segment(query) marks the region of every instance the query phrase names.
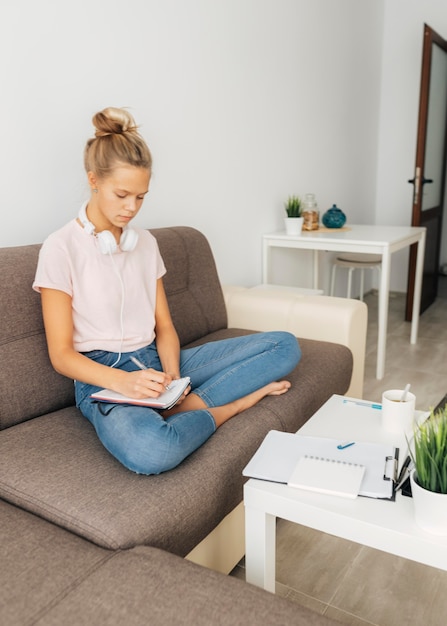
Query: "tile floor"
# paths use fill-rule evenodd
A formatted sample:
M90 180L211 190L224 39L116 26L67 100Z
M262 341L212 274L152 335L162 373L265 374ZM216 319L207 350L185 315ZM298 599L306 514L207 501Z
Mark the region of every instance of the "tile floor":
M282 520L277 521L277 593L345 624L356 626L365 625L388 626L444 626L447 622L447 573ZM435 406L447 392L447 361L443 351L447 343L447 278L442 277L438 300L421 316L418 342L415 346L409 344L410 324L404 321L405 297L401 294L391 294L385 378L378 382L375 378L375 363L377 331L377 295L373 293L366 295L369 313L364 391L364 398L381 402L381 392L387 388L402 388L408 381L417 398L416 407L421 410ZM245 579L244 561L233 570L232 575Z

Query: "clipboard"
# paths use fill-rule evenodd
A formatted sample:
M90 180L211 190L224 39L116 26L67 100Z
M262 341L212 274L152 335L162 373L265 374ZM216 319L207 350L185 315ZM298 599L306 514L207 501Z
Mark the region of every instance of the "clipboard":
M358 494L365 497L394 500L394 483L397 477L399 449L390 444L362 442L356 442L348 447L338 448L343 442L337 439L309 436L272 430L266 436L257 451L242 472L247 477L288 484L301 457L306 456L312 456L333 461L340 461L359 465L365 467Z

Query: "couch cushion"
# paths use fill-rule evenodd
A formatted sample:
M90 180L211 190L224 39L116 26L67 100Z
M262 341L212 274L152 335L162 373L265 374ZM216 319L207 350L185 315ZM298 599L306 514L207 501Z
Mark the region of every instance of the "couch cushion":
M32 290L39 249L39 245L17 247L0 249L0 361L2 365L0 381L0 429L13 425L17 423L70 405L74 403L74 394L72 381L56 373L49 362L41 312L40 296Z
M32 618L50 607L56 598L61 597L111 555L110 551L105 550L35 516L5 502L0 500L0 534L1 538L0 579L0 622L6 626L22 626L33 623Z
M75 624L79 626L103 625L112 626L135 626L139 625L166 626L185 624L200 626L240 624L256 626L263 624L277 625L281 624L311 626L335 624L333 621L280 597L248 584L240 580L211 571L156 549L140 547L126 552L117 553L100 567L91 573L35 622L36 626L59 626L63 624Z
M197 230L189 227L173 227L169 228L152 229L151 232L156 238L167 269L164 279L164 284L170 307L171 314L182 345L199 339L214 331L226 328L227 324L227 314L221 286L219 280L213 255L208 242L204 235Z
M330 622L293 604L231 577L226 577L154 548L138 548L123 552L105 550L33 515L0 500L1 556L0 579L0 623L10 626L65 624L87 625L116 624L132 626L141 624L164 625L183 623L200 625L237 623L254 624L262 623L262 617L266 617L270 623L307 624L325 624Z
M352 358L349 350L341 346L305 340L301 342L303 354L301 362L291 375L292 389L282 396L264 398L259 404L226 423L200 448L175 469L158 476L137 475L125 469L102 447L90 423L73 407L39 417L0 432L0 496L93 541L107 548L127 548L140 544L153 545L184 556L208 534L242 499L242 470L270 429L295 431L334 393L343 394L349 386ZM208 339L219 339L236 333L228 330L212 334Z
M222 428L205 444L177 468L158 476L137 475L125 469L101 446L91 425L73 407L23 423L0 433L0 496L78 534L102 546L113 549L126 548L141 544L157 546L184 556L207 535L242 498L242 468L268 430L279 427L278 420L267 409L252 415L242 415L229 433ZM249 423L257 419L258 433Z

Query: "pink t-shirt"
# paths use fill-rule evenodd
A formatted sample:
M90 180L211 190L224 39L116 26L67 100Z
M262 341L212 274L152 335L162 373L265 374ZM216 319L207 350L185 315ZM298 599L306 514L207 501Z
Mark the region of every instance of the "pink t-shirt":
M127 252L119 251L111 255L101 253L95 237L87 232L75 219L47 238L41 249L33 288L39 292L41 287L63 291L72 297L72 305L74 329L74 348L81 353L96 349L114 352L128 352L144 347L155 339L156 280L163 276L166 270L155 239L146 229L134 228L138 233L138 242L134 250Z

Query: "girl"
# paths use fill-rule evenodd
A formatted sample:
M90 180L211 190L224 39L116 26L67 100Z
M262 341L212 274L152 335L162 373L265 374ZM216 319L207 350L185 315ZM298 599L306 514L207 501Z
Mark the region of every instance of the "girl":
M137 473L156 474L173 468L206 441L220 425L268 395L281 395L290 388L289 381L274 382L294 369L301 355L296 337L286 332L259 333L243 337L209 343L195 348L182 350L171 318L162 279L166 270L155 239L147 230L128 227L138 213L149 188L152 164L151 154L131 115L123 109L109 108L94 115L95 136L86 143L84 162L91 194L76 218L47 238L41 250L33 288L40 292L49 354L53 367L60 373L75 380L76 402L82 413L93 425L101 442L124 466ZM181 376L190 376L191 385L172 409L165 412L135 405L109 404L93 401L90 394L105 387L135 399L158 397L171 382ZM132 358L143 364L147 369L139 369Z

